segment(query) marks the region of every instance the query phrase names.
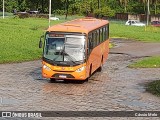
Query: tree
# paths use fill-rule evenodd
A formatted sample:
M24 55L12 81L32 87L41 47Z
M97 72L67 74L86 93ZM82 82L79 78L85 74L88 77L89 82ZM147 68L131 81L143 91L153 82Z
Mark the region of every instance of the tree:
M138 13L141 14L147 13L147 0L52 0L52 12L55 11L59 11L59 13L64 13L65 10L66 19L68 14L80 14L87 15L88 13L92 13L97 12L97 9L101 9L107 6L112 10L113 10L116 12L134 13ZM5 0L5 11L10 12L15 8L16 9L20 11L24 11L28 9L33 10L40 10L41 13L48 13L49 0ZM160 0L149 0L150 10L152 14L156 14L160 13ZM0 10L1 12L3 8L2 1L4 0L0 0Z
M130 0L120 0L120 4L124 6L124 11L126 14L127 10L127 5L129 1Z
M150 0L152 5L154 5L154 14L157 14L157 4L160 3L160 0Z
M94 12L94 13L96 16L101 18L106 17L113 17L115 15L115 11L110 8L111 7L106 6L100 9L96 9Z

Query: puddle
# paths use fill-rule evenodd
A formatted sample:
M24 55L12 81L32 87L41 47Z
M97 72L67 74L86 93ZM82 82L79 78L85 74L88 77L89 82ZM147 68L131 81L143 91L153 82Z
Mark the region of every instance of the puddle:
M8 105L17 104L19 102L17 100L8 98L0 98L0 105Z
M147 107L145 106L149 107L149 104L139 101L135 100L131 101L125 100L127 101L123 101L119 103L129 106L128 105L130 106L139 107Z

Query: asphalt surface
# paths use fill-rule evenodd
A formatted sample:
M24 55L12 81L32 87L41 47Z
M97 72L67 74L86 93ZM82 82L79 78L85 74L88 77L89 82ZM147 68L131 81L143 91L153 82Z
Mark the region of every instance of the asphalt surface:
M49 80L41 77L41 60L20 63L8 64L0 64L0 111L156 111L160 110L160 98L153 95L145 91L145 85L149 82L156 80L160 80L160 68L137 69L133 69L126 67L131 63L145 56L150 56L159 55L160 48L157 44L153 45L153 43L144 43L132 41L128 41L116 39L111 41L116 44L116 48L111 49L108 59L104 65L102 72L97 72L93 74L89 81L82 84L78 84L74 82L68 82L58 81L53 83ZM160 118L137 117L133 118L118 118L113 115L113 118L109 117L109 118L98 117L94 118L86 118L82 117L78 118L45 118L48 119L54 119L59 120L63 119L68 120L72 119L89 120L113 119L128 120L151 120L149 119L159 120ZM16 120L22 118L11 118ZM10 118L2 118L5 120ZM149 51L146 50L150 47Z

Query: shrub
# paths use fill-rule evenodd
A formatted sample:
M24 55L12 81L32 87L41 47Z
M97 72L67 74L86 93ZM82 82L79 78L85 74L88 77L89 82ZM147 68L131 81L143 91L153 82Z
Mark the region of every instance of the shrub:
M106 7L101 8L103 9L96 9L94 12L94 14L98 17L111 17L115 16L115 11L110 8L111 7L106 6Z
M29 18L29 13L18 13L17 16L18 14L19 18Z
M58 9L53 11L54 14L63 15L65 14L65 10L60 10Z

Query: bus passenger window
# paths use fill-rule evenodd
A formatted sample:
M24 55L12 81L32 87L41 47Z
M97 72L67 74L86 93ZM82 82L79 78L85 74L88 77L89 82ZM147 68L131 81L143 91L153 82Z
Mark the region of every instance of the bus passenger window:
M99 39L98 37L99 41L98 43L100 44L101 42L101 32L99 28Z
M96 43L98 43L96 45L100 44L99 43L99 38L100 40L99 35L99 31L98 29L96 33L97 33Z
M94 47L97 46L97 31L95 31L94 34Z
M106 28L104 26L103 31L103 41L107 40L106 39Z
M93 50L93 34L90 34L88 38L89 42L88 40L88 46L89 52L92 48Z
M93 42L91 40L89 43L89 48L92 49L93 49Z
M103 29L101 27L100 32L100 43L103 42Z
M109 37L109 25L107 25L106 28L106 39L110 38Z
M93 31L91 40L92 44L92 49L95 45L95 33Z

